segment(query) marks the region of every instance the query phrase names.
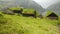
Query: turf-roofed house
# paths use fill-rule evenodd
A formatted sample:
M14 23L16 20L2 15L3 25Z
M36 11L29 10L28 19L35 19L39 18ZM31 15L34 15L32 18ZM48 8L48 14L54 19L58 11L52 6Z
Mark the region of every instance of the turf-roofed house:
M32 9L24 9L22 13L23 13L23 16L29 17L30 16L34 16L32 17L36 18L36 14L37 14L36 10Z
M58 14L56 12L52 11L47 11L43 13L43 17L48 18L46 19L58 20L59 18Z

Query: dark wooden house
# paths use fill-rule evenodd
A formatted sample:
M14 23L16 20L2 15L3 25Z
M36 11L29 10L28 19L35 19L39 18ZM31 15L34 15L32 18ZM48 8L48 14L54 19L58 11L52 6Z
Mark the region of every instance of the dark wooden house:
M54 13L52 13L48 15L47 18L51 19L55 19L58 20L58 16Z
M50 11L46 12L45 11L45 15L43 12L44 15L43 16L48 19L56 20L60 19L57 17L59 17L57 13Z

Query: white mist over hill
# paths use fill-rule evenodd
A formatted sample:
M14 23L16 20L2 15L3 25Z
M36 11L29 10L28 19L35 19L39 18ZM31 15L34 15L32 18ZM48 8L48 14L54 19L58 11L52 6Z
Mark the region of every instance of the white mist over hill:
M34 1L40 5L44 8L50 7L49 6L54 4L58 2L60 2L60 0L32 0Z

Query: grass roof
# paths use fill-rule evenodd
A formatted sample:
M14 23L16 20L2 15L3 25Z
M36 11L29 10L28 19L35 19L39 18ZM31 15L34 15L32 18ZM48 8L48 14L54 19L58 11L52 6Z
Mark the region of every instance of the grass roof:
M49 15L54 12L51 11L48 11L46 14L47 17Z
M56 12L51 11L48 11L45 13L45 17L49 16L51 14ZM56 15L57 15L57 14L56 13Z
M15 10L20 10L22 8L18 7L13 7L8 9Z
M34 13L35 10L33 9L25 9L24 8L23 13Z

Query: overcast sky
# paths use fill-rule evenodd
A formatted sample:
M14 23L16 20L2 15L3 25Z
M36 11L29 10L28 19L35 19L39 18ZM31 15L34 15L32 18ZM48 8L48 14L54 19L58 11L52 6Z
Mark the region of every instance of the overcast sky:
M41 5L43 8L46 8L51 5L55 3L60 2L60 0L32 0L34 1Z
M44 8L46 8L51 5L55 3L60 2L60 0L32 0L34 1L40 5ZM13 0L0 0L1 1L15 1ZM19 1L21 0L16 0Z
M14 1L12 0L0 0L1 1Z

